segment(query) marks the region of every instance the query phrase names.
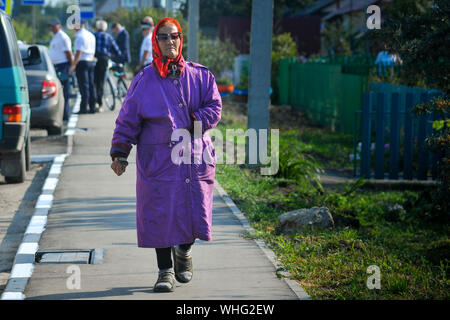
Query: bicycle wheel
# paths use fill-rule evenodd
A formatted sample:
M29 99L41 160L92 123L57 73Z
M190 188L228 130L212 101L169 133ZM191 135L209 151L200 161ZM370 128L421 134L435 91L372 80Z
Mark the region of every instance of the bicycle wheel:
M117 90L119 99L122 100L125 98L127 91L127 86L123 78L118 78L117 83Z
M104 84L103 103L106 107L112 111L115 107L115 94L113 85L111 80L110 77L107 77Z

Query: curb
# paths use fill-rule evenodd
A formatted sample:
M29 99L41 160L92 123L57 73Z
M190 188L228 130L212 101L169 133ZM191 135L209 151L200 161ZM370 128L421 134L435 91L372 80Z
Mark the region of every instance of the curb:
M297 296L299 300L312 300L310 296L306 292L300 285L297 281L295 281L290 273L286 271L280 272L276 271L283 268L282 264L278 261L277 261L275 253L267 247L263 240L255 239L254 240L258 246L275 267L275 275L280 274L281 278ZM215 187L221 197L226 204L233 213L238 219L241 223L245 229L250 235L254 235L255 231L253 227L251 227L249 222L244 215L234 203L222 187L219 182L215 179Z
M53 194L56 188L65 158L72 152L73 137L78 119L78 115L72 114L68 123L68 128L64 135L68 137L67 148L67 153L63 154L39 155L33 156L33 162L52 162L48 175L45 181L40 195L35 206L35 210L32 216L16 254L8 282L0 298L0 300L25 300L24 291L33 272L35 259L35 254L38 250L39 246L39 241L47 223L47 217L53 203ZM78 93L73 112L76 112L79 107L80 97Z

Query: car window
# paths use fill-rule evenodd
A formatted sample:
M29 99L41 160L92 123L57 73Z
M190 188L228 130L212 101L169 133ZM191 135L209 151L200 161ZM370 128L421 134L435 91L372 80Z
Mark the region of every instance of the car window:
M7 42L5 26L5 20L0 17L0 68L10 67L11 65L10 55L9 52Z
M43 53L40 49L41 57L41 63L33 65L26 65L24 66L26 70L42 70L46 71L47 69L47 65L45 57L43 54ZM27 57L28 52L27 54L28 47L21 47L20 50L20 54L21 52L22 59Z
M12 66L23 66L22 61L18 48L17 44L17 40L14 28L13 28L11 20L9 18L7 19L3 19L4 21L5 33L8 44L6 47L9 48L10 57Z

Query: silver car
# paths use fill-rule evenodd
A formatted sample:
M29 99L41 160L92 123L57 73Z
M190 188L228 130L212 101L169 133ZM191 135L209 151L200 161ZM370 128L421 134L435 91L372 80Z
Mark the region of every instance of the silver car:
M46 129L49 135L61 135L63 128L63 122L64 106L65 102L63 92L63 88L48 54L48 50L45 46L37 45L40 52L41 60L39 64L25 66L26 75L28 84L30 106L31 108L31 127ZM24 44L19 41L19 47L22 57L26 57L29 45Z

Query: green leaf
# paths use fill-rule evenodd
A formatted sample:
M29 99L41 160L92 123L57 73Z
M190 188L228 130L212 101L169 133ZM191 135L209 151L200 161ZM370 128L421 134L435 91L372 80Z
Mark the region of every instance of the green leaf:
M437 121L433 121L432 127L434 127L432 128L438 131L441 130L444 126L444 120L435 120Z

